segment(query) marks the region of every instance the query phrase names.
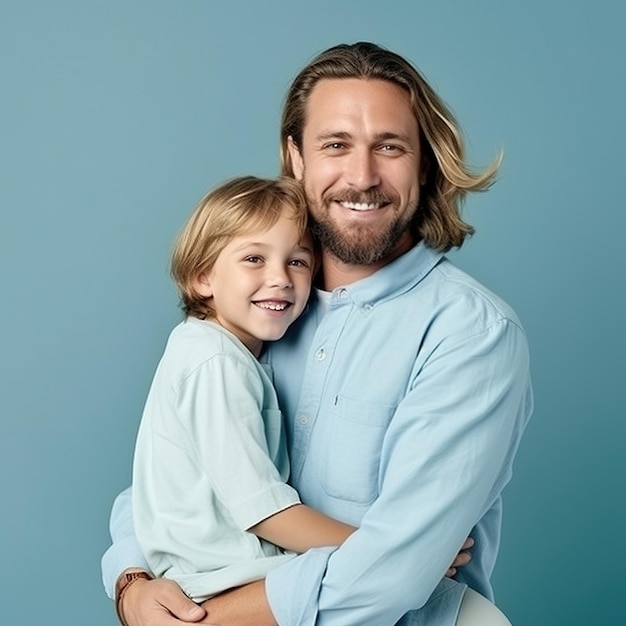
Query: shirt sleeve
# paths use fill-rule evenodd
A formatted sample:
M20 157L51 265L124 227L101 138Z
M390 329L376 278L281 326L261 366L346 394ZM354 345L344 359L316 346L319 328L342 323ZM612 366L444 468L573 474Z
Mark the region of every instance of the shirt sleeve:
M444 338L413 378L412 386L396 410L383 441L379 474L379 496L364 516L358 530L324 562L305 554L269 573L266 583L268 599L280 626L302 625L333 626L354 624L376 626L395 623L408 611L421 608L427 602L472 528L498 498L510 476L512 461L532 405L527 344L522 328L504 318L483 331L462 337L456 336Z
M236 357L221 355L202 364L182 384L177 395L177 413L184 422L184 429L188 433L190 454L194 455L220 501L229 511L235 524L244 531L271 515L300 501L297 492L286 483L288 472L282 477L272 459L268 448L266 428L281 428L281 416L278 408L265 407L264 390L258 374L248 364Z
M110 599L114 599L116 582L119 576L125 569L133 567L139 568L149 571L149 567L135 535L132 511L132 495L131 488L129 487L118 495L114 502L111 513L109 527L112 544L103 555L101 562L102 577L105 590Z

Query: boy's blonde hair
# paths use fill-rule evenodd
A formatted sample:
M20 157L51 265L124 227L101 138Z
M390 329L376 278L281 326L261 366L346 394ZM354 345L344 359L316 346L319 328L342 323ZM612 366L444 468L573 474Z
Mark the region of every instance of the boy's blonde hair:
M264 179L251 176L246 176L229 180L205 195L195 208L174 244L171 263L171 274L181 294L181 307L185 314L201 318L214 315L207 298L200 295L195 286L201 275L211 270L223 249L234 237L251 232L267 230L275 224L285 210L293 220L303 238L307 228L307 208L304 193L300 183L290 178Z

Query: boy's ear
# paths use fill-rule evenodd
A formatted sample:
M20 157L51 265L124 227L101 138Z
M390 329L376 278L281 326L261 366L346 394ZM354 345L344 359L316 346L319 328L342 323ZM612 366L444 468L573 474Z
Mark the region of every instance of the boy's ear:
M194 288L198 294L202 297L208 298L213 296L213 293L210 281L210 272L205 272L195 277L193 284Z
M287 140L287 146L290 157L294 178L301 182L303 179L304 168L303 161L300 151L292 136L289 136Z

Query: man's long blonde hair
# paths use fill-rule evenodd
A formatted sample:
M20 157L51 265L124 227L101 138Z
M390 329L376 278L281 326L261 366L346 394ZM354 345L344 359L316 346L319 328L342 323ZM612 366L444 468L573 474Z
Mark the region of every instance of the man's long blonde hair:
M483 171L472 171L466 163L462 136L454 116L443 101L428 84L416 68L399 55L367 41L353 44L340 44L321 53L296 76L286 96L281 125L281 152L282 174L293 177L294 173L287 142L291 138L301 152L303 131L306 120L306 106L311 93L318 81L325 79L345 79L350 78L384 80L398 85L408 93L420 133L423 169L426 179L420 193L420 206L415 215L414 231L417 238L422 239L432 248L444 251L461 246L466 237L474 232L473 227L461 219L461 206L467 192L487 190L494 181L501 159L501 155Z

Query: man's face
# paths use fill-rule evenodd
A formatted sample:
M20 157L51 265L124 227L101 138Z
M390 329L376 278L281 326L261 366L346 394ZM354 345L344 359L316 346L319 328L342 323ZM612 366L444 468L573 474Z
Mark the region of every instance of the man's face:
M295 177L303 181L314 226L325 250L344 263L354 265L371 265L391 260L414 245L409 226L418 206L421 160L418 125L411 108L408 94L396 84L381 80L349 79L323 79L316 84L309 97L300 149L290 140L289 145Z

